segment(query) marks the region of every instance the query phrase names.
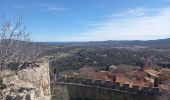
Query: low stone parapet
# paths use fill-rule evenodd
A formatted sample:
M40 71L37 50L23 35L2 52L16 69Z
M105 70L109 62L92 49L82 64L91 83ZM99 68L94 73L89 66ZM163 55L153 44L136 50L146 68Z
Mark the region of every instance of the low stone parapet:
M98 79L99 80L94 80L94 81L93 85L96 86L101 86L102 82L102 80Z
M87 85L93 85L92 80L93 79L84 79L82 82L82 84Z
M104 86L104 87L108 88L112 88L112 84L113 85L111 81L107 80L106 81L105 80L103 84Z
M134 92L138 92L139 90L139 86L133 85L132 86L130 89L130 91Z
M98 87L110 89L115 90L119 90L133 93L142 94L154 95L159 94L159 88L144 87L140 87L135 85L134 84L131 88L129 84L122 84L121 86L119 82L112 82L108 80L104 81L104 80L95 79L97 80L89 79L84 79L80 77L76 77L68 76L70 77L65 77L60 79L58 82L62 82L61 81L65 83L65 84L69 83L78 84L82 85L80 84L87 86L85 85L89 86Z
M120 89L120 83L118 82L114 82L112 87L114 88L112 89Z
M119 88L122 90L129 91L130 89L129 84L124 84Z
M75 83L82 84L83 80L83 78L79 77L77 78L75 78L74 81Z
M68 83L75 83L75 77L69 76L65 78L65 82Z

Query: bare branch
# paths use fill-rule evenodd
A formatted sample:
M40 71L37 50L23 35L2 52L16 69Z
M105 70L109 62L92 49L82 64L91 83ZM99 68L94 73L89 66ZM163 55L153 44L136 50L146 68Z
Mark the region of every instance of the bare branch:
M6 66L10 63L18 63L19 65L20 66L27 62L31 62L35 60L39 55L41 53L41 49L39 45L34 43L30 41L30 31L29 33L26 29L26 27L23 22L22 18L17 18L19 19L14 18L13 21L7 20L6 21L6 17L5 16L2 20L2 22L0 28L0 68L8 67Z

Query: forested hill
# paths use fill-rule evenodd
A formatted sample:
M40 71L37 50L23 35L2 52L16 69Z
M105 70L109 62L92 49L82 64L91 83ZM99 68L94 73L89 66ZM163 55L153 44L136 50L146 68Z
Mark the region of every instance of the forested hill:
M115 44L126 45L170 45L170 38L165 39L151 40L143 41L139 40L125 41L111 41L113 40L102 42L105 43Z
M166 46L170 47L170 38L168 38L166 39L150 40L145 41L139 40L123 40L117 41L113 40L103 41L98 41L82 42L40 42L38 43L49 45L133 45L131 46L135 45L139 45L150 46Z
M91 66L99 68L105 68L109 66L114 65L118 66L122 64L129 65L141 66L143 63L142 58L150 58L153 64L163 66L162 64L170 65L170 39L162 39L160 40L139 41L108 41L98 42L100 41L92 42L79 42L59 43L55 42L51 43L45 43L43 44L48 44L46 48L47 49L44 54L50 56L51 64L52 67L57 67L61 71L72 70L76 70L85 66ZM147 46L149 47L144 47Z

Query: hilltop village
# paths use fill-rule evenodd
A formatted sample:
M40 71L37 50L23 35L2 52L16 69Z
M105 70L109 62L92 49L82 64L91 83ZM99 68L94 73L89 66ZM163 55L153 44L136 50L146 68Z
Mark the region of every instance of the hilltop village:
M83 68L78 72L69 73L68 75L65 75L66 77L72 75L70 76L79 77L95 79L98 79L105 80L113 82L120 82L120 84L124 84L135 85L143 87L160 87L158 88L163 89L162 84L163 86L164 81L165 81L169 78L170 72L170 70L167 68L162 68L158 71L155 70L153 65L152 67L151 65L151 61L147 59L147 60L144 61L142 66L140 68L136 68L134 67L131 72L126 72L118 68L118 66L112 65L106 70L95 71L95 69L87 67L88 68Z
M170 77L170 70L166 68L163 68L159 70L154 69L149 59L144 59L143 61L143 65L139 68L133 68L132 71L126 72L123 71L118 68L117 66L113 65L108 68L107 71L97 71L91 68L81 68L79 72L75 72L67 74L66 73L63 80L62 76L58 81L59 83L62 82L68 83L79 84L94 86L96 87L97 86L106 88L111 89L116 89L121 90L118 92L123 93L122 98L126 98L126 96L127 94L129 99L119 99L122 100L132 100L129 98L137 98L134 96L136 92L137 93L139 97L137 97L138 99L134 99L135 100L144 100L144 99L148 100L156 100L153 98L158 96L161 97L162 93L169 91L169 89L166 84L168 80ZM75 92L79 90L78 88L70 88L72 89L69 91L73 91ZM116 90L112 90L115 91L113 94L107 95L110 97L118 91ZM78 97L81 95L74 94L73 98L74 97ZM117 98L121 98L122 97L114 97L114 99L112 98L113 100L117 100ZM103 99L106 100L110 100L107 98ZM94 98L92 99L88 99L91 100L95 100ZM75 100L80 100L78 99L72 99ZM144 98L142 99L140 99L138 98ZM125 91L125 95L124 93Z

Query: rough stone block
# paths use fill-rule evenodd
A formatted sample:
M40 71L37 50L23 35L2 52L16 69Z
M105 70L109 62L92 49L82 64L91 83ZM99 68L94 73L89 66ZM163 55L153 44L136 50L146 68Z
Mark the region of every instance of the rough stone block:
M150 89L152 88L149 87L142 87L141 93L148 94L150 93Z
M104 82L104 87L111 88L112 86L112 82L109 80L108 80Z
M138 92L139 90L139 86L133 85L131 89L132 92Z
M13 100L14 97L9 95L7 95L6 98L6 100Z
M69 76L69 77L66 78L66 82L69 83L74 83L74 77Z
M159 88L151 88L151 93L154 95L159 94Z
M102 80L95 80L94 83L95 86L101 86L102 82Z
M119 89L120 87L120 83L118 82L114 82L112 88Z
M65 77L61 77L56 81L61 82L65 82Z
M82 84L87 85L92 85L92 79L87 79L83 80Z
M123 84L121 87L122 90L124 90L128 91L129 89L129 84Z
M79 77L77 78L75 78L75 83L81 84L83 80L83 78Z

